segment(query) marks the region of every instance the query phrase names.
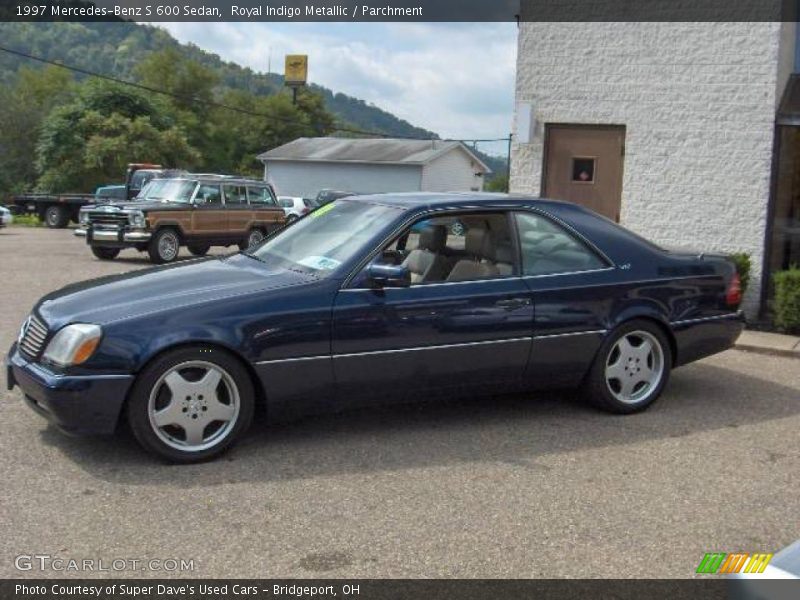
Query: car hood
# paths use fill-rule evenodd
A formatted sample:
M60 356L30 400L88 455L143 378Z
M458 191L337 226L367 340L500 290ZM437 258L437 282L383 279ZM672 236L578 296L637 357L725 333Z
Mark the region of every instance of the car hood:
M144 200L123 200L103 202L87 207L87 210L102 210L103 207L113 207L120 210L140 210L144 211L149 210L182 209L189 209L191 205L186 203L152 200L142 199Z
M245 255L238 254L227 258L203 259L180 265L174 265L97 279L70 285L43 297L34 309L46 320L50 329L56 329L66 324L78 322L104 324L146 314L204 303L213 300L310 283L318 280L311 275L269 266Z

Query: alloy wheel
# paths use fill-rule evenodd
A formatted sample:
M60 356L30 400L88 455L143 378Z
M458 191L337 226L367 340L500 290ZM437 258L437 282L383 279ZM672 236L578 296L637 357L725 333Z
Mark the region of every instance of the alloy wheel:
M605 372L606 385L613 396L618 400L626 404L637 404L644 401L657 390L665 371L664 351L659 340L649 332L637 330L625 334L618 339L612 348L606 361Z
M235 427L241 407L239 390L232 376L219 365L203 361L188 361L170 368L157 380L150 393L148 404L148 416L152 429L161 441L173 448L186 452L199 452L215 446L228 437Z
M171 232L164 233L158 241L158 249L159 255L165 262L169 262L175 259L178 254L180 245L177 236Z
M252 230L249 235L247 242L248 248L252 248L257 245L261 243L264 239L264 234L259 230Z

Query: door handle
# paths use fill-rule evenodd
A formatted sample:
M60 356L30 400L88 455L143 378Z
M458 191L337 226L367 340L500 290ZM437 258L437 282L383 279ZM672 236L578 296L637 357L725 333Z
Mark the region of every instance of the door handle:
M525 298L511 298L511 299L498 300L495 304L496 307L505 309L509 311L514 310L521 308L530 304L529 299Z

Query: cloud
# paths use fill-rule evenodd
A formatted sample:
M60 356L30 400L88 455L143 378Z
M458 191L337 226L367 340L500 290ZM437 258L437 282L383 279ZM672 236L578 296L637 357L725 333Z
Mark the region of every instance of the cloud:
M158 23L182 42L191 42L228 60L265 72L271 50L273 72L282 72L283 55L292 53L309 54L311 81L376 105L415 125L429 129L449 138L492 138L506 136L510 130L513 110L516 51L516 25L507 23L203 23Z

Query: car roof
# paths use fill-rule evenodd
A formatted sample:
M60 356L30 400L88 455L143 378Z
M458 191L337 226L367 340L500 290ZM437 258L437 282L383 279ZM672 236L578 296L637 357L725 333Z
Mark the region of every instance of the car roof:
M569 208L577 207L577 205L564 201L528 196L498 193L476 192L454 192L438 193L413 192L409 193L399 193L360 195L355 195L343 199L354 201L392 206L406 210L421 209L451 208L455 209L464 208L483 207L512 208L516 205L534 206L543 210L548 209L558 211Z
M186 174L175 177L166 177L158 178L158 180L174 180L197 181L210 182L214 183L255 185L268 186L268 182L262 180L243 178L231 176L208 174Z

